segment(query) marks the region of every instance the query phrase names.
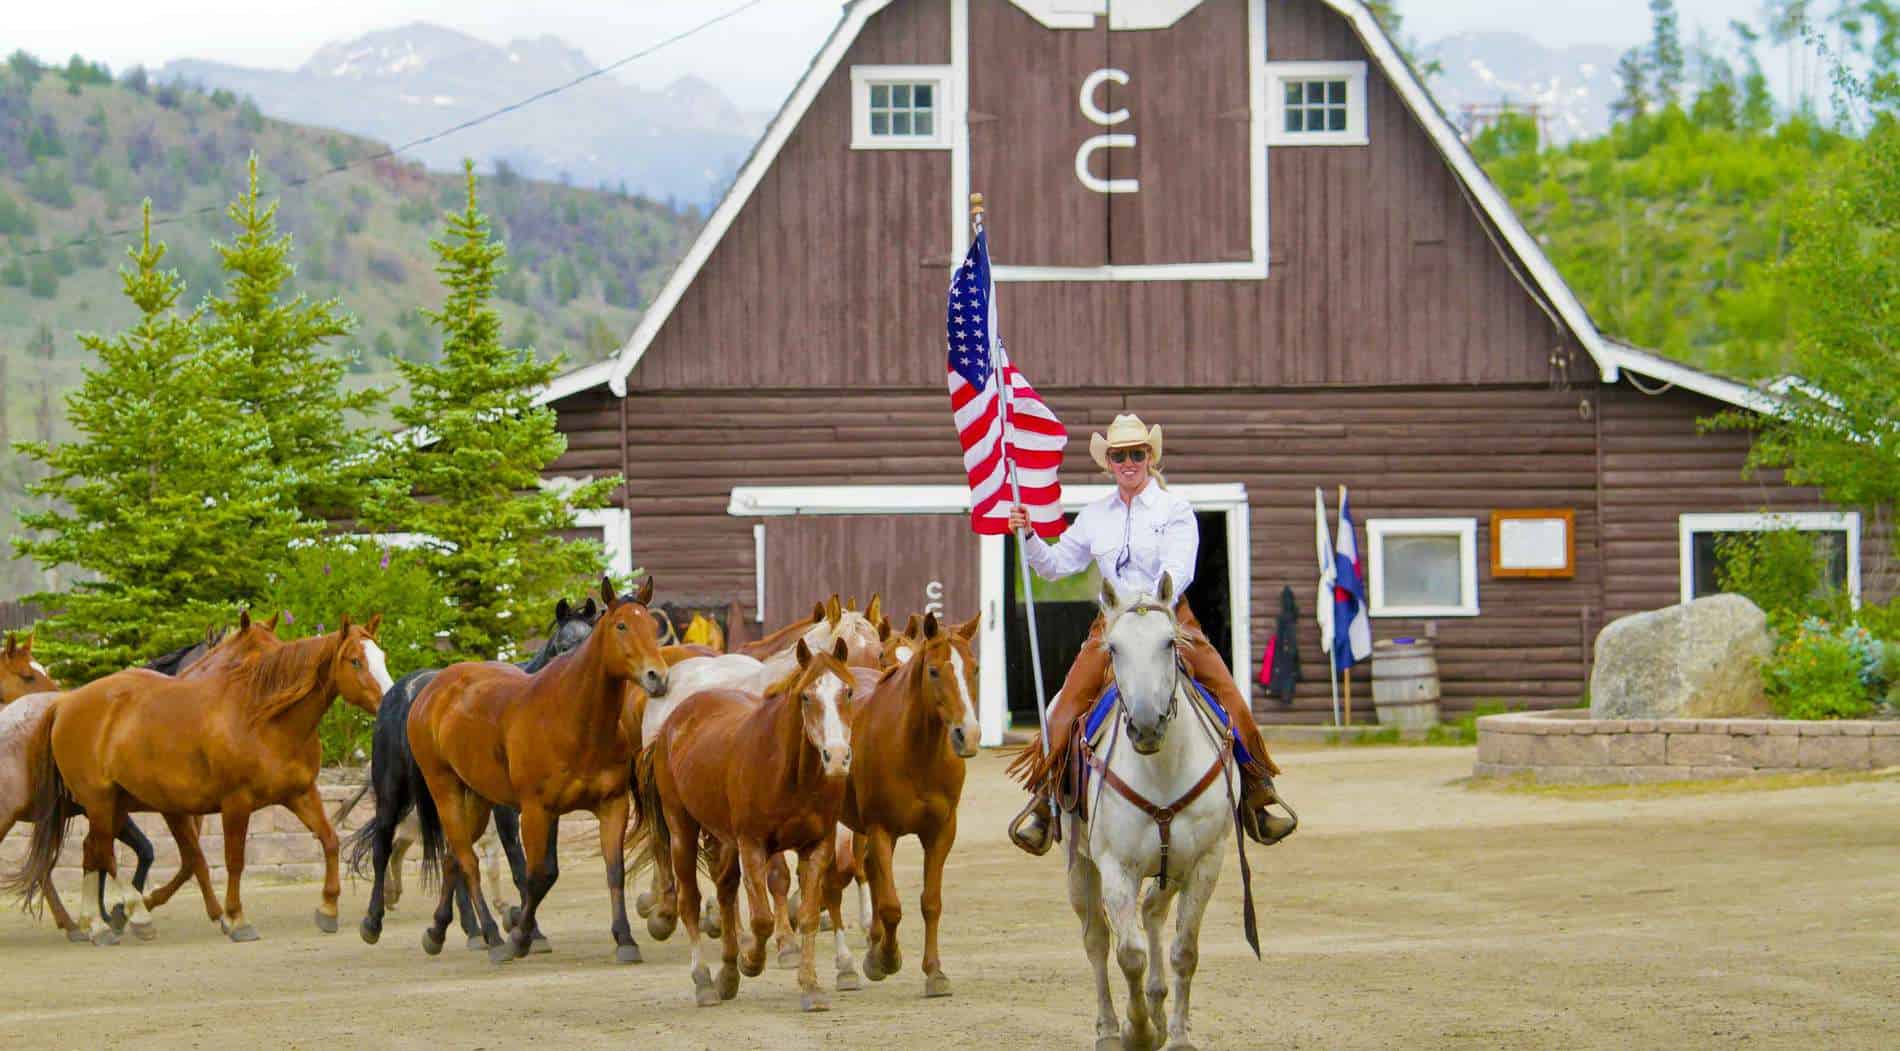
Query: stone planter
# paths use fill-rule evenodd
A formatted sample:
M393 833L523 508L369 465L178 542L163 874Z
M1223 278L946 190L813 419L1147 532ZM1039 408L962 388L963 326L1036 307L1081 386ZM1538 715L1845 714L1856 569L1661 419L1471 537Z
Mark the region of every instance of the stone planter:
M1478 720L1477 776L1528 775L1543 783L1645 783L1819 770L1869 770L1900 766L1900 720L1795 721L1776 719L1592 719L1584 708L1487 716Z

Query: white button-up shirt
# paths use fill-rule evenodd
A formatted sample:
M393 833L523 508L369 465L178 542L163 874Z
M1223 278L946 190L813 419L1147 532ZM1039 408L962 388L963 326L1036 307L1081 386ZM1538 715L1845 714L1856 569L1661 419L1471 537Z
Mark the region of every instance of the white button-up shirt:
M1055 579L1083 571L1092 560L1120 595L1153 594L1163 571L1170 576L1175 596L1183 594L1192 583L1199 543L1198 525L1190 502L1162 488L1151 478L1131 505L1124 503L1118 490L1085 507L1054 545L1035 537L1024 548L1029 565L1043 579Z

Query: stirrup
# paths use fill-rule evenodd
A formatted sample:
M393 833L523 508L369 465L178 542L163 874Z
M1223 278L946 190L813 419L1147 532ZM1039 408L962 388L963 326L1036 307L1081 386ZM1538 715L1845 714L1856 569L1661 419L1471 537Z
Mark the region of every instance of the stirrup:
M1238 808L1242 829L1248 837L1263 846L1271 846L1290 836L1298 828L1299 820L1296 812L1278 793L1270 778L1258 785L1259 793L1247 792ZM1281 817L1266 808L1274 803L1285 809L1288 816Z
M1053 810L1046 796L1037 796L1030 801L1008 826L1008 835L1012 842L1027 853L1038 857L1046 855L1053 845L1054 838L1051 832L1054 822Z

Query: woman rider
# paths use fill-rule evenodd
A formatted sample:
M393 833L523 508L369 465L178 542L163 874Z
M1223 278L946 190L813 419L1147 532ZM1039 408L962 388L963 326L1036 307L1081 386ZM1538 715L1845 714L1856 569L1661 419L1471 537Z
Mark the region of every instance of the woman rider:
M1045 580L1083 572L1092 561L1120 595L1153 595L1165 571L1178 598L1175 615L1191 641L1179 654L1194 678L1203 684L1229 714L1239 743L1251 759L1242 768L1242 819L1249 836L1268 844L1291 833L1295 821L1266 811L1266 805L1277 802L1270 776L1279 772L1268 755L1248 707L1225 664L1201 630L1184 597L1195 571L1199 540L1197 523L1189 501L1168 491L1160 467L1163 442L1162 428L1146 426L1135 414L1123 414L1091 439L1091 457L1115 481L1116 491L1084 508L1055 544L1029 538L1024 549L1029 566ZM1040 748L1027 749L1011 768L1035 796L1010 831L1013 841L1036 855L1048 850L1055 773L1076 721L1102 693L1110 673L1110 659L1102 643L1104 620L1098 616L1048 715L1050 746L1047 759ZM1017 536L1027 536L1027 512L1019 505L1012 509L1010 523Z

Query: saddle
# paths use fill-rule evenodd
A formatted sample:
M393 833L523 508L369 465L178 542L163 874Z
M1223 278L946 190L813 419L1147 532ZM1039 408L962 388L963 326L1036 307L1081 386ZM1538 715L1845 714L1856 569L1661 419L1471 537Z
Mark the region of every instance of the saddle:
M1061 810L1087 821L1087 796L1089 775L1091 768L1090 753L1103 742L1110 727L1110 716L1119 704L1119 688L1111 682L1089 711L1076 719L1062 755L1056 758L1055 802ZM1232 741L1235 759L1244 766L1251 757L1239 740L1229 715L1206 687L1196 680L1191 680L1194 701L1217 724L1224 728Z

